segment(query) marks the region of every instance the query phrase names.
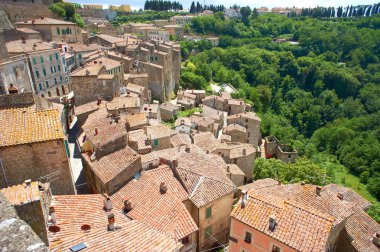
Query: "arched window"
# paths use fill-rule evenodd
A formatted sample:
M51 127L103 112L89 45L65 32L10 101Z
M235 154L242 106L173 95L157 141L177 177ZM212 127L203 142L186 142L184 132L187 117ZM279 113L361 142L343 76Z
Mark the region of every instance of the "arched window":
M48 96L51 97L52 96L50 91L48 91Z
M62 85L62 94L65 95L66 91L65 93L65 89Z
M56 88L56 92L57 96L60 96L60 93L58 88Z

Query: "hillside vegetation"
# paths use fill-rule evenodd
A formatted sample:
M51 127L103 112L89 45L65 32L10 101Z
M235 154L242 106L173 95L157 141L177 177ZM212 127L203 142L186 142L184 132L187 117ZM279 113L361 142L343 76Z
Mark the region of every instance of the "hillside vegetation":
M212 48L205 42L182 42L182 55L186 61L181 76L181 85L185 87L209 89L209 82L230 83L239 91L234 96L252 104L256 112L262 117L262 136L275 135L284 143L289 143L298 150L301 158L296 164L286 165L270 160L259 160L256 165L255 178L272 176L288 182L303 181L320 184L337 183L351 187L376 204L380 197L380 26L380 15L363 18L335 18L317 19L304 17L290 18L274 14L256 15L249 15L239 20L225 20L221 12L210 16L198 17L193 20L191 27L197 33L220 36L220 46ZM271 40L278 37L287 38L295 43L275 43ZM372 215L379 220L379 206L375 204L371 211ZM200 52L196 55L190 56L193 48Z

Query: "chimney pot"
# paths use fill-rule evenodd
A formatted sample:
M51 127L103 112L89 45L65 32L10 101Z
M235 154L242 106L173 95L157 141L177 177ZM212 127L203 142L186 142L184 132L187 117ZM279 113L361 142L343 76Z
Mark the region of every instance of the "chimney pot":
M26 44L26 39L23 35L21 38L23 44Z
M227 165L227 172L230 173L230 167L231 166Z
M98 128L95 128L94 131L94 136L98 135Z
M276 220L276 216L274 215L270 215L269 218L269 229L272 233L273 232L277 224Z
M167 187L165 183L166 182L161 182L160 187L160 192L161 194L165 194L167 191Z
M107 225L108 231L113 231L115 228L115 218L113 213L110 213L108 216L108 227Z
M245 157L246 153L246 149L244 148L242 152L242 153Z
M185 152L190 153L190 147L186 146L185 151Z
M50 206L49 209L49 220L52 222L50 223L56 224L57 222L55 211L54 206Z
M338 193L337 195L338 199L343 200L344 199L344 195L342 193Z
M380 248L380 232L376 232L373 236L372 240L375 246L379 248Z
M246 190L242 190L242 195L241 204L241 208L245 208L246 201L248 200L248 194Z
M320 196L322 188L323 187L317 186L316 189L316 193L319 197Z
M112 210L112 202L109 196L107 195L105 195L106 199L104 201L104 209L105 211L109 211Z
M132 204L130 200L126 197L124 200L124 212L127 213L132 210Z
M173 165L174 168L178 167L178 160L174 160L172 161Z
M305 184L304 180L303 182L302 180L301 185L304 186Z

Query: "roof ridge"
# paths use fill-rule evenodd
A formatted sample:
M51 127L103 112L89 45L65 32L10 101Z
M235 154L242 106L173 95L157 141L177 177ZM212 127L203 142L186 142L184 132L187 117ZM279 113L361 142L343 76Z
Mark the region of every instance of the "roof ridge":
M190 195L189 196L190 199L193 195L194 197L195 192L203 181L204 180L204 176L201 176L197 183L193 189Z
M229 183L224 182L209 176L193 171L183 168L178 168L186 171L200 176L211 180L216 181L223 184L236 188L236 186L228 184Z
M336 218L327 213L322 212L317 209L310 207L294 202L290 199L286 199L285 201L284 199L284 204L285 204L298 208L307 212L313 215L317 216L333 223L334 222ZM329 218L325 216L330 216Z

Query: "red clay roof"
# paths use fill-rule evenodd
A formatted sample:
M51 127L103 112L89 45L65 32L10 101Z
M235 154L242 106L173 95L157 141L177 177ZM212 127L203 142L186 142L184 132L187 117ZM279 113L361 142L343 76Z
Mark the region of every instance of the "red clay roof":
M31 202L37 201L41 199L41 192L39 188L39 186L46 188L50 185L46 184L45 184L37 182L31 182L31 183L28 187L25 183L1 189L0 192L1 193L5 196L12 205L20 205L27 204Z
M112 200L119 209L123 209L123 201L126 197L131 201L132 209L126 214L130 218L143 221L145 223L178 240L191 234L197 231L198 229L190 214L184 205L183 201L187 199L187 193L178 180L174 176L174 174L168 166L161 166L158 168L145 172L139 180L134 180L129 183L112 196ZM167 193L160 193L160 185L161 181L165 183L167 187Z

